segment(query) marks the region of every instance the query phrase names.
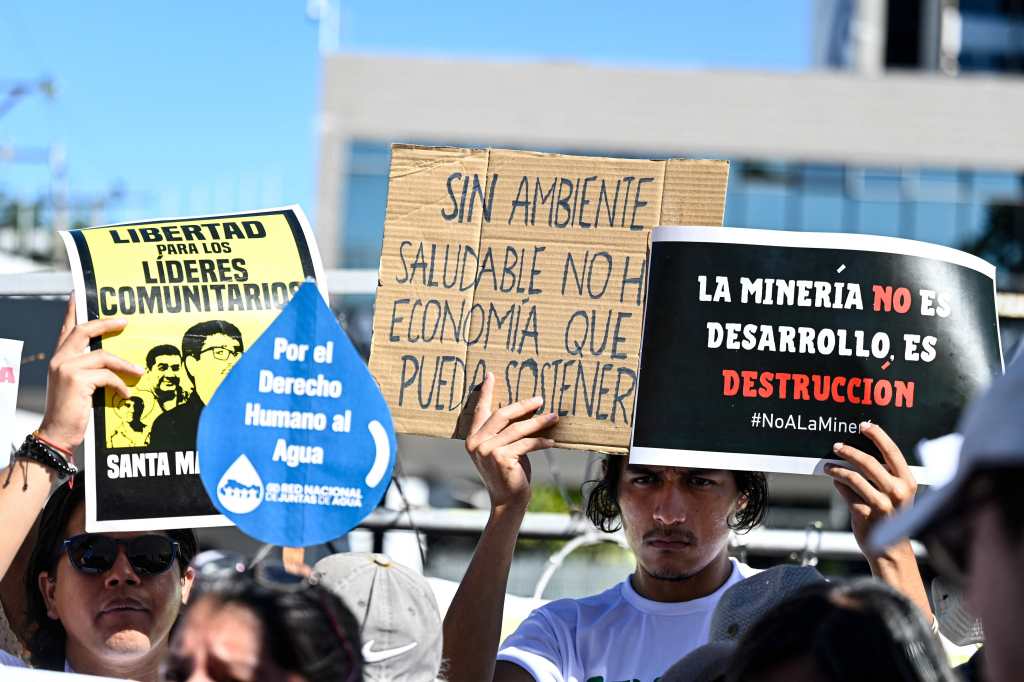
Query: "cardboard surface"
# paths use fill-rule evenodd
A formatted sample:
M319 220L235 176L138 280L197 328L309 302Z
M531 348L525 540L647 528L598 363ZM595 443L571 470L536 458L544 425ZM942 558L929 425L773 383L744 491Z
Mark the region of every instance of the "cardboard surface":
M623 453L628 449L639 358L648 231L659 224L721 225L728 177L728 162L716 160L645 160L571 156L491 149L440 148L394 145L369 367L390 405L397 432L461 438L457 422L464 399L489 369L496 374L496 400L502 405L539 394L546 399L542 411L558 411L562 418L551 434L560 447Z

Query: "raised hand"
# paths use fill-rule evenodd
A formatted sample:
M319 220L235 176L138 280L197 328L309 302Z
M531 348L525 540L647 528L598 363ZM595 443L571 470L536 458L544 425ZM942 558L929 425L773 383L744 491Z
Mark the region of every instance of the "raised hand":
M880 426L866 422L861 425L860 431L875 445L882 457L881 462L875 457L847 444L835 443L834 454L852 464L852 469L834 465L826 465L826 473L833 478L835 488L848 504L851 514L852 530L863 552L867 546L867 537L877 522L891 515L898 509L912 502L917 491L917 484L903 454L899 448Z
M833 478L834 485L849 507L853 533L871 568L871 573L901 592L918 605L927 618L931 619L930 606L913 549L909 541L898 543L879 553L872 552L867 542L871 529L880 521L906 505L911 504L916 493L917 484L901 450L881 427L866 421L860 425L860 432L873 443L881 455L882 461L854 447L841 443L835 443L834 453L854 467L848 468L833 464L826 465L825 472Z
M492 508L496 510L506 507L525 509L531 497L529 452L550 447L555 443L552 439L534 435L554 425L558 419L557 414L551 413L528 417L542 405L542 398L536 397L514 403L496 410L492 408L495 379L489 371L480 389L466 443L466 449L482 479L490 497Z
M557 414L532 415L544 402L539 396L493 410L494 376L489 371L478 391L473 392L477 403L468 402L459 421L469 421L466 448L490 496L491 512L469 565L444 619L444 657L448 664L446 679L456 682L505 681L529 679L529 674L509 663L496 664L508 576L518 535L531 495L531 471L528 452L553 446L553 439L537 435L557 422Z
M93 320L79 325L75 325L75 307L73 297L69 303L55 351L49 364L46 407L40 433L47 440L70 451L82 442L92 406L92 395L98 389L108 386L124 398L130 397L130 391L119 373L137 377L144 373L143 369L105 351L88 352L90 340L95 337L119 332L125 328L127 322L122 319Z

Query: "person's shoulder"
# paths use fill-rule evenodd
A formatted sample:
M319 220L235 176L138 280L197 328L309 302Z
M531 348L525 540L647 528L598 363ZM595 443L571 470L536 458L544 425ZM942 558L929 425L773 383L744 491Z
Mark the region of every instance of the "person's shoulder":
M176 439L181 425L187 417L185 408L186 404L181 404L156 416L151 427L149 445L153 447L168 447L171 441Z
M175 421L174 409L162 413L156 416L152 423L151 430L151 440L153 434L158 434L163 429Z
M153 424L155 425L171 421L175 418L176 414L183 406L183 404L179 404L172 408L164 411L155 417Z
M193 412L197 414L202 410L202 404L197 400L194 401L190 399L176 405L157 416L153 423L155 427L160 424L166 424L173 423L179 419L188 418Z

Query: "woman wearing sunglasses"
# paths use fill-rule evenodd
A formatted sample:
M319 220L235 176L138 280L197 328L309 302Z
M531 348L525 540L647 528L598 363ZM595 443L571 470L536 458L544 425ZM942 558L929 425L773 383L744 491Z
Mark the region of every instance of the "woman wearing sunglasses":
M25 577L28 627L21 635L28 645L33 667L155 682L159 677L159 665L167 649L168 634L189 592L193 577L188 565L198 546L192 530L140 533L85 534L83 476L77 472L71 453L83 440L95 390L107 387L127 398L129 391L120 375L140 376L142 369L105 352L88 352L90 338L119 332L125 325L124 320L97 320L75 326L74 305L69 305L57 347L50 363L46 411L42 425L15 454L9 467L0 473L0 577L6 578L20 547L39 520ZM0 665L25 665L21 660L0 652Z
M197 541L192 530L174 530L163 533L84 534L84 486L79 473L73 486L60 486L45 507L40 520L38 536L26 577L29 619L36 628L28 643L33 667L135 679L141 682L158 679L159 664L165 653L169 633L187 596L193 579L189 563L197 550Z

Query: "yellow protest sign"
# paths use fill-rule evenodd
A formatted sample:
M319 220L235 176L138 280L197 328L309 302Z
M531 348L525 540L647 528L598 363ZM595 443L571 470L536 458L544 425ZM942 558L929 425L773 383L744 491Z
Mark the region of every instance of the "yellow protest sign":
M299 206L250 213L174 219L89 228L62 233L72 266L78 321L124 317L129 323L122 333L93 340L92 350L102 349L146 369L126 400L109 389L96 395L93 420L85 441L88 530L130 530L227 524L210 503L200 479L195 440L200 413L225 375L272 321L306 278L314 278L325 294L321 260L307 222Z

